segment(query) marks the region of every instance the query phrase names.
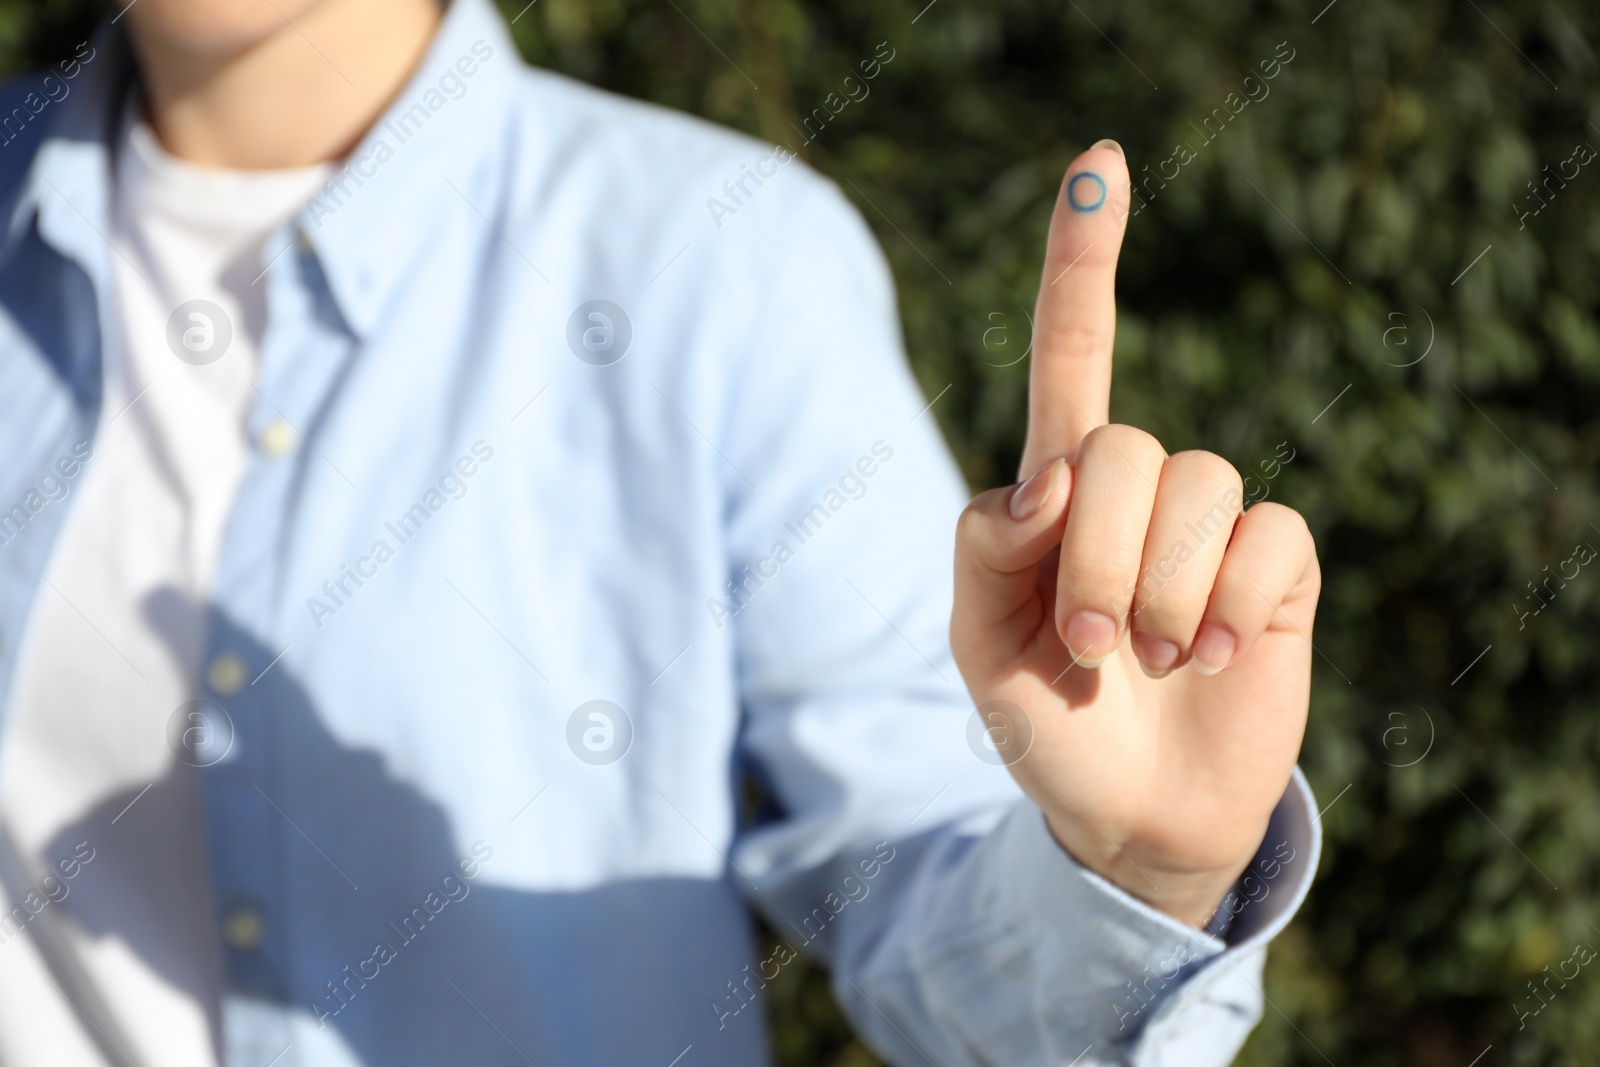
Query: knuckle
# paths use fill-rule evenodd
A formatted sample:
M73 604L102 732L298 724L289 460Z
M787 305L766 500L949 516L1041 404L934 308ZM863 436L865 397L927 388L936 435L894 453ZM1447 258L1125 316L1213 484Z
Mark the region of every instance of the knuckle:
M1040 332L1046 344L1057 360L1072 361L1090 359L1104 345L1103 331L1074 321L1048 323ZM1060 261L1046 266L1047 273L1051 266L1064 267L1068 261L1065 257L1060 257Z
M973 552L982 553L997 542L997 522L1007 513L1010 497L1015 487L1004 486L983 492L971 499L957 517L955 533L957 550L961 552Z
M984 497L989 494L983 494L969 502L958 516L956 526L956 538L958 545L972 547L980 540L987 522Z
M1292 539L1308 548L1314 557L1316 551L1314 538L1304 517L1298 511L1279 503L1271 501L1262 501L1252 507L1250 512L1255 522L1270 523L1277 535Z
M1300 512L1280 504L1273 504L1269 515L1278 525L1279 535L1286 545L1303 556L1304 566L1302 580L1309 583L1310 589L1321 590L1321 571L1317 545L1308 523ZM1252 511L1267 506L1264 502L1255 506Z
M1158 440L1146 431L1126 424L1104 424L1093 429L1085 436L1080 455L1103 452L1114 456L1119 455L1143 467L1158 466L1166 459L1166 453Z
M1228 460L1218 454L1202 450L1187 450L1172 455L1166 462L1167 471L1174 472L1181 478L1201 487L1209 495L1226 497L1231 493L1241 505L1243 498L1243 477Z

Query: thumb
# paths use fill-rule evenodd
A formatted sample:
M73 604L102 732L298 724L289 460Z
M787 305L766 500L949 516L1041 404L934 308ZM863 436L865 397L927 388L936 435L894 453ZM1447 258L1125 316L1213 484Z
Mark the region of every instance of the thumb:
M1037 566L1061 543L1073 477L1072 467L1059 457L1021 484L990 490L974 498L963 512L957 528L951 641L954 653L963 669L1011 660L1031 638L1043 616L1041 608L1033 613L1018 610L1038 595Z

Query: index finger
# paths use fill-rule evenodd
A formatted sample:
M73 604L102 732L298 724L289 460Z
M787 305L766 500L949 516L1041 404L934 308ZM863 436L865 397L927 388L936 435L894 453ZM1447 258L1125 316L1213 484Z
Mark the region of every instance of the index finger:
M1030 369L1028 434L1019 476L1024 479L1058 456L1072 457L1087 432L1108 421L1115 319L1114 278L1131 200L1130 182L1123 152L1114 140L1102 140L1072 161L1063 180L1052 217L1034 325L1034 357Z

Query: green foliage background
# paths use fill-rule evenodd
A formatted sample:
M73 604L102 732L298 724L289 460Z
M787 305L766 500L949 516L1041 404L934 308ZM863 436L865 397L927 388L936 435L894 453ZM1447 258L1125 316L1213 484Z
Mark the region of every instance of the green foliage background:
M1600 331L1596 318L1600 166L1586 166L1520 229L1515 205L1536 206L1525 183L1600 139L1600 10L1580 0L1294 0L1067 0L629 0L504 0L520 46L533 62L799 147L795 125L885 40L896 52L863 101L848 105L801 155L838 181L876 230L897 272L909 352L934 409L975 488L1010 481L1023 437L1027 362L1024 353L1050 207L1066 163L1096 138L1117 137L1138 180L1186 141L1198 154L1131 221L1122 261L1114 418L1151 429L1170 449L1209 447L1259 477L1281 441L1296 454L1268 483L1273 498L1303 510L1319 540L1325 576L1311 721L1302 759L1326 811L1327 848L1313 896L1270 955L1267 1016L1240 1061L1247 1064L1589 1065L1600 1056L1600 969L1587 967L1519 1030L1516 1006L1538 1007L1527 985L1585 943L1600 948L1600 736L1595 727L1600 565L1548 588L1539 616L1528 585L1558 571L1581 541L1599 547ZM792 967L774 989L774 1028L784 1065L876 1064L838 1016L820 972ZM14 71L70 52L101 4L0 0L0 63ZM1208 144L1196 128L1284 41L1294 60Z

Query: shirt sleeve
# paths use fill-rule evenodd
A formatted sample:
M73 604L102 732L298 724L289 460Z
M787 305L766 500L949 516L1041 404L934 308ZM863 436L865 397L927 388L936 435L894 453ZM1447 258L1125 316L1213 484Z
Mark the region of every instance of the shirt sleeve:
M836 994L859 1032L895 1065L1226 1065L1261 1014L1260 974L1266 944L1293 916L1315 871L1320 841L1311 794L1296 769L1255 860L1207 934L1154 910L1075 863L988 748L947 645L955 522L968 496L937 430L934 413L906 369L892 285L881 253L860 218L834 188L793 163L748 222L762 256L740 283L757 286L748 344L730 355L718 451L727 462L729 584L712 617L734 631L744 715L739 750L765 801L737 838L731 855L739 884L787 942L755 969L763 987L798 950L831 964ZM935 379L926 395L973 418L1023 418L1022 412L986 411Z

